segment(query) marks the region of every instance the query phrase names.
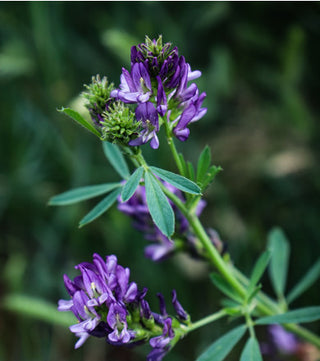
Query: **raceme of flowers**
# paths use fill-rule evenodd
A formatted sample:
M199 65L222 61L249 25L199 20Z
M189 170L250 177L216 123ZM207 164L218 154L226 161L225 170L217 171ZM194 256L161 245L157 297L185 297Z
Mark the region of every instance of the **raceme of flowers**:
M165 123L175 137L181 141L186 141L190 133L188 126L205 115L207 109L201 107L206 94L200 93L196 84L190 82L201 76L201 72L197 70L193 72L183 56L179 56L177 47L172 48L170 42L163 45L161 35L157 40L152 40L147 37L144 43L131 47L131 67L130 71L124 68L120 77L120 85L118 89L114 89L113 83L109 85L107 79L93 78L92 83L82 95L87 101L86 106L90 113L93 123L100 133L103 139L124 145L137 146L150 142L150 146L156 150L159 146L158 132L161 126Z
M177 317L168 316L163 296L158 294L160 305L160 313L152 312L146 299L147 288L139 291L136 282L129 282L130 270L119 265L115 255L108 256L104 259L95 252L92 263L81 263L74 267L82 273L72 280L68 276L64 275L65 286L71 298L70 300L59 300L58 311L72 311L79 322L69 328L79 338L74 347L79 348L91 336L105 338L108 343L115 345L131 345L149 341L152 350L147 357L147 361L160 361L170 349L185 333L186 325L190 324L190 318L177 299L176 291L172 291L172 303Z

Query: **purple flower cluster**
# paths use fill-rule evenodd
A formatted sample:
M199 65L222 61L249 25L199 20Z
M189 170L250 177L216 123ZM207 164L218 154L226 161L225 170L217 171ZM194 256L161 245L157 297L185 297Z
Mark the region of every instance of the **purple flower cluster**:
M79 338L74 348L78 348L91 336L106 338L107 342L114 345L136 344L148 340L153 349L147 357L147 361L160 361L173 345L183 334L181 330L181 324L190 322L189 317L177 299L176 292L172 291L172 303L178 316L172 317L167 314L163 296L158 294L160 301L160 313L152 312L145 298L147 290L139 291L135 282L129 282L130 270L119 265L115 255L107 256L105 260L97 254L93 254L93 263L81 263L75 267L82 273L72 280L64 274L65 286L71 298L70 300L59 300L58 311L72 311L78 320L77 324L70 326L70 330Z
M200 94L195 82L188 86L188 82L193 80L201 76L201 71L191 71L191 67L185 60L184 56L179 56L177 47L172 48L170 43L163 44L161 35L157 40L152 40L146 37L146 42L132 47L131 52L131 70L130 72L124 68L122 70L119 89L113 90L110 95L125 103L138 105L135 110L136 118L141 123L141 130L138 137L130 141L129 145L136 146L144 144L151 140L150 145L155 149L159 147L158 133L162 121L167 121L170 129L177 138L182 141L187 140L190 132L188 125L198 120L206 113L207 109L202 107L202 103L206 95L205 93Z
M118 199L118 209L132 218L134 222L133 224L135 228L144 233L146 239L153 243L145 248L145 256L155 261L159 261L164 259L174 252L179 247L187 249L192 247L193 254L196 250L196 239L192 234L187 220L174 204L170 203L175 213L176 227L174 238L180 240L180 242L175 242L164 235L153 222L147 205L145 187L140 185L132 197L126 202L122 202L120 195ZM185 200L180 190L165 181L164 185L184 202ZM205 200L200 200L196 209L196 215L199 217L206 204Z
M280 361L281 358L280 355L295 355L298 349L299 343L296 337L292 334L286 331L282 326L276 324L268 327L269 338L268 342L262 343L261 348L263 354L272 356L274 361Z

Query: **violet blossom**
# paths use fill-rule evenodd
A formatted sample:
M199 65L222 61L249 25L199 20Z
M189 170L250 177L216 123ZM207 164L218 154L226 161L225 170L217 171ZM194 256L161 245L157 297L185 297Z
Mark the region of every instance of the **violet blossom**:
M195 83L188 85L188 82L193 80L201 76L201 72L197 70L193 71L183 56L179 56L177 47L172 48L170 42L163 45L161 35L157 40L146 37L145 42L131 48L131 72L124 68L120 77L120 84L119 89L111 91L111 96L125 103L137 104L136 113L137 121L141 121L141 128L137 138L128 143L132 146L138 146L146 143L151 140L150 144L152 148L156 149L159 145L157 134L160 130L161 122L159 122L158 117L165 117L174 136L181 141L185 141L188 139L190 132L188 125L198 120L205 115L207 109L201 107L206 94L202 92L199 96L199 91Z
M64 274L64 281L67 291L71 298L70 300L60 300L58 304L58 311L72 311L78 322L68 328L79 338L74 347L79 349L90 336L105 338L108 343L114 345L137 345L148 340L153 349L146 358L151 361L160 361L171 348L173 340L177 341L181 336L181 324L190 324L190 318L175 297L177 292L173 291L173 305L176 312L176 317L168 316L163 296L159 294L160 306L160 313L152 312L148 303L145 299L147 288L139 291L135 282L130 282L130 270L119 265L116 256L112 255L108 256L104 259L95 252L92 263L84 262L74 267L82 273L72 280Z
M129 142L129 145L136 146L144 144L151 140L150 145L153 149L157 149L159 146L159 141L156 133L159 131L158 113L154 106L151 102L146 102L138 105L135 112L137 121L140 121L141 127L142 128L137 138Z

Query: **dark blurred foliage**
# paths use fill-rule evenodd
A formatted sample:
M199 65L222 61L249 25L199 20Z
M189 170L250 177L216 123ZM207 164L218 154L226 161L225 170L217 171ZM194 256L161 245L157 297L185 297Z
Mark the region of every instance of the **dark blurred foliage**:
M224 170L206 194L208 205L202 219L205 225L215 227L227 243L235 263L247 274L259 252L265 248L267 232L276 224L283 228L292 245L288 289L319 257L320 181L319 65L320 3L279 2L275 3L179 2L128 2L34 3L2 2L0 6L0 172L1 270L1 293L15 292L35 296L55 303L66 295L62 280L63 272L74 276L73 264L91 259L92 253L117 254L120 263L132 269L132 279L149 288L149 301L157 308L156 292L161 291L169 298L171 289L176 287L181 302L195 320L218 309L220 296L209 283L206 265L180 256L156 265L143 257L144 241L139 233L132 230L130 221L114 208L98 220L81 230L77 228L78 221L90 210L95 201L61 208L49 208L46 203L51 196L73 187L106 182L118 179L104 157L99 141L55 110L61 106L69 106L94 74L106 75L118 86L121 66L129 66L130 46L142 42L146 33L152 38L162 34L165 41L172 41L195 69L200 69L203 75L197 82L201 91L206 91L208 112L202 120L190 126L191 138L179 147L193 163L206 143L211 146L214 163L222 166ZM112 348L100 340L89 340L81 350L73 351L74 338L67 329L8 312L1 312L1 329L0 360L87 360L143 360L147 349L129 350ZM226 328L222 323L201 329L179 343L166 359L174 361L192 360ZM147 159L151 162L175 171L164 142L160 149L154 152L146 145ZM319 305L319 282L293 305ZM267 277L263 285L271 292ZM234 353L235 360L239 352L238 348Z

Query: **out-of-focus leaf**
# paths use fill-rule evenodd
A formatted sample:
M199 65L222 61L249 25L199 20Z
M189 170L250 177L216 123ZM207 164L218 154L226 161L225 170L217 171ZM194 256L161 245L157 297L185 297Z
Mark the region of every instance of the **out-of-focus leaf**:
M306 323L316 321L320 319L320 306L313 306L290 311L282 314L270 316L258 319L255 324L265 325L266 324L275 324L280 323L278 324L291 323Z
M320 275L320 261L319 259L307 273L296 285L290 292L287 297L287 300L289 304L293 301L309 288L319 277Z
M241 304L243 301L241 297L224 279L220 274L216 273L212 273L211 272L210 277L211 280L218 289L227 296Z
M285 289L287 276L289 256L290 252L290 246L283 232L280 228L275 228L270 231L268 238L268 247L271 252L271 257L270 261L269 274L275 291L278 297L282 297L284 293Z
M256 338L250 337L246 343L246 344L242 352L240 359L240 361L263 361L259 346L259 345Z
M265 251L259 258L256 263L254 267L250 278L250 282L247 291L248 298L250 296L265 270L268 265L270 258L270 251Z
M222 167L218 166L212 165L209 169L202 183L202 190L204 190L214 179L219 172L222 171Z
M109 29L105 31L102 35L102 43L119 58L124 65L130 65L130 50L133 45L137 45L141 41L130 34L115 28L113 29Z
M198 357L196 361L221 361L225 359L225 358L237 343L241 339L244 334L246 330L246 326L242 325L234 329L223 336L214 342L203 354Z
M22 316L30 317L50 323L67 327L77 322L73 314L68 312L60 312L57 310L57 306L38 298L33 297L25 295L17 294L12 294L6 296L2 301L1 306L5 309L17 313Z
M61 206L73 204L78 202L96 197L106 193L122 185L119 183L105 183L107 184L93 185L72 189L62 193L55 196L50 199L48 205Z

